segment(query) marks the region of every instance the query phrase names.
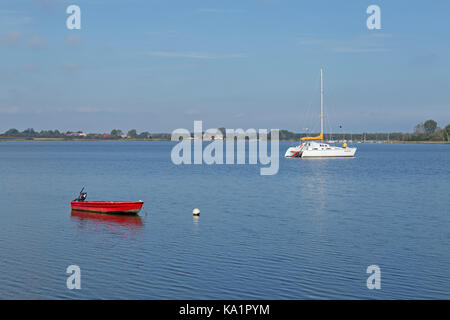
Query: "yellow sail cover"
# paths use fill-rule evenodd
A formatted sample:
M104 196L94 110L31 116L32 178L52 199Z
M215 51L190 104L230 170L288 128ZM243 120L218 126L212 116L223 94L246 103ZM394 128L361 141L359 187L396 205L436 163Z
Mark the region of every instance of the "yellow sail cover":
M319 136L313 137L303 137L302 136L301 141L312 140L323 140L323 134L322 132Z

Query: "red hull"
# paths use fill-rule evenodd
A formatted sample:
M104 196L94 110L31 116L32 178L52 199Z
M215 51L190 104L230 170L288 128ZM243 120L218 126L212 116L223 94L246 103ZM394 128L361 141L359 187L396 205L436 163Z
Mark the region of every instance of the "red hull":
M86 201L82 202L72 201L71 206L72 210L90 212L106 213L119 214L137 214L141 209L145 201Z

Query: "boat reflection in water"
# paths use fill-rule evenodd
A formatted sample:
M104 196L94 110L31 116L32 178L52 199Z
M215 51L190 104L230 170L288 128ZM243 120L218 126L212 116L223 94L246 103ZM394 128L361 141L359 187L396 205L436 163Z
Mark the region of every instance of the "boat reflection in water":
M77 220L82 225L91 224L89 223L115 226L119 226L131 229L137 229L143 226L143 222L141 217L137 215L122 215L110 214L94 213L81 211L71 210L71 218Z

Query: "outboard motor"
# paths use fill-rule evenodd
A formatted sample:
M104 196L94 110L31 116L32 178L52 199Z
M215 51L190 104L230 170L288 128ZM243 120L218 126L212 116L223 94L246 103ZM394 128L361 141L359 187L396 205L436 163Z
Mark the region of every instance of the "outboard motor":
M72 201L80 202L84 202L87 197L87 193L86 192L82 192L84 191L84 186L80 192L79 196L75 199Z

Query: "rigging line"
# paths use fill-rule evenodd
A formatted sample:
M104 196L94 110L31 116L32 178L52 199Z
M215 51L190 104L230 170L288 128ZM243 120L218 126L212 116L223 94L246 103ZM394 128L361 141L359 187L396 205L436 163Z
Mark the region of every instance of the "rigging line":
M301 121L302 125L301 132L307 134L312 134L316 128L317 126L317 117L312 116L317 114L316 110L316 103L314 103L314 109L313 106L313 102L316 102L317 96L317 92L321 93L320 92L318 88L320 88L320 78L319 76L319 81L314 81L315 85L314 84L314 89L310 96L309 101L309 102L306 107L306 112L303 113L304 115L303 121ZM316 78L317 80L317 75Z
M309 125L310 129L309 131L309 135L313 135L319 132L320 133L318 129L320 124L320 112L318 112L318 111L320 107L320 100L321 90L320 73L317 73L315 78L316 78L314 82L315 84L311 100L312 102L310 106L310 116L308 120Z
M329 102L327 105L327 109L328 111L326 112L327 116L327 123L329 124L330 132L331 134L333 131L333 125L332 127L333 119L336 123L337 119L336 112L335 98L333 87L328 85L327 88L327 101Z

